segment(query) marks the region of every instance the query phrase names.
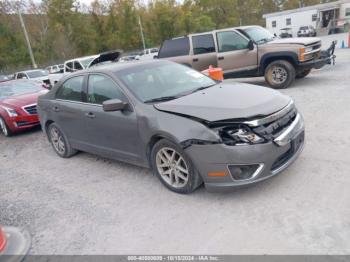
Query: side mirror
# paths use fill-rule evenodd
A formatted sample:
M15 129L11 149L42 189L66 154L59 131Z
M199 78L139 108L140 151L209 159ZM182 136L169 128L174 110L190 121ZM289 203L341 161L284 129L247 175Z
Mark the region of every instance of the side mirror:
M103 110L107 112L110 111L121 111L126 108L127 104L127 103L120 101L122 100L116 99L112 99L110 100L104 101L102 105L103 106Z
M274 33L274 36L277 37L277 35L278 34Z
M248 48L249 50L253 50L254 48L254 44L253 40L249 40L248 44Z

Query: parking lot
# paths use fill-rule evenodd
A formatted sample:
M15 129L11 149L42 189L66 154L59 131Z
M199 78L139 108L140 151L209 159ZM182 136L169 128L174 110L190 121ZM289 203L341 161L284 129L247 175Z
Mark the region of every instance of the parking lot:
M295 82L293 86L281 92L292 96L306 121L306 143L303 153L295 163L279 176L251 187L226 193L208 193L203 187L190 195L180 195L168 191L149 170L83 153L68 159L58 158L40 129L7 138L0 135L0 224L20 226L28 229L32 237L31 254L221 254L343 254L350 253L350 165L350 111L350 49L336 49L337 61L335 67L327 66L320 70L314 71L306 78ZM265 85L263 78L251 79L227 80Z

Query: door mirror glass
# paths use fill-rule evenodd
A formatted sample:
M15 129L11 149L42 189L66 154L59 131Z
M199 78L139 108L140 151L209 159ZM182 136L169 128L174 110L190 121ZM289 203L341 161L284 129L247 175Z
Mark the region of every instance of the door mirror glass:
M106 111L121 111L126 108L127 104L127 103L120 101L122 100L116 99L112 99L110 100L104 101L102 105L103 105L103 110Z
M254 44L253 40L249 40L248 44L248 48L249 50L253 50L254 48Z

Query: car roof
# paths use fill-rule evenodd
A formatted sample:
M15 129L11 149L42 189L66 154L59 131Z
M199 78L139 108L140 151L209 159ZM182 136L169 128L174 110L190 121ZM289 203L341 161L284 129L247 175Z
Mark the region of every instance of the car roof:
M85 71L89 72L98 71L104 71L117 72L125 69L132 68L149 64L149 65L154 64L166 64L173 63L173 62L165 60L160 60L154 59L156 60L145 60L140 61L140 60L125 62L122 63L118 62L111 63L98 66L94 66L85 70Z
M35 69L31 70L28 70L16 72L19 73L26 73L31 72L42 71L46 71L43 69Z
M100 55L91 55L93 56L88 56L80 57L72 59L65 61L65 63L76 61L80 61L79 62L82 60L89 59L94 59L98 57Z

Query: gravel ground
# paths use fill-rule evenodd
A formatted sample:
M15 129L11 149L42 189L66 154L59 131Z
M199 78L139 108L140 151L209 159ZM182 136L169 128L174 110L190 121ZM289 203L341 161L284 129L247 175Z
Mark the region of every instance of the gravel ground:
M306 122L306 146L300 158L288 169L279 176L251 187L226 193L207 193L203 187L191 195L179 195L166 190L149 170L114 161L103 159L87 153L81 153L69 159L61 159L56 155L40 130L36 130L9 138L0 137L0 224L26 227L30 232L33 240L30 254L204 254L350 254L350 248L350 160L350 106L350 50L339 49L337 64L314 72L305 79L296 81L292 87L282 92L293 97ZM239 80L250 83L264 84L262 78Z

